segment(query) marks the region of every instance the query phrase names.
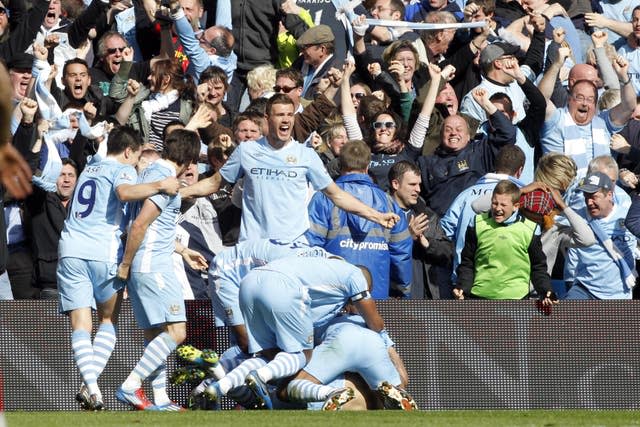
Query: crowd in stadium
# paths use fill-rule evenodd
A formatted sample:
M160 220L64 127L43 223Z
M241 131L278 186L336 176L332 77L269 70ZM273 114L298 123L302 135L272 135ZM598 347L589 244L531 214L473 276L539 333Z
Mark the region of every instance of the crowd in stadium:
M640 200L635 193L640 174L640 6L636 0L378 0L326 2L323 13L336 15L337 26L317 23L303 1L287 0L0 0L0 52L9 76L3 76L0 156L3 214L0 218L0 299L55 299L72 322L72 352L83 381L77 399L85 409L100 410L105 404L97 381L116 343L117 318L123 298L129 298L146 343L143 355L116 393L118 399L140 410L183 410L166 395L166 359L174 351L190 365L170 376L175 383L203 380L192 392L192 406L217 406L224 395L248 407L278 407L284 402L317 402L330 411L363 399L371 407L414 409L416 404L406 390L407 374L373 301L388 299L539 299L544 307L567 300L633 299L636 280L637 239L640 235ZM229 325L235 345L221 356L186 345L185 299L211 299L218 326ZM97 309L99 324L92 340L92 309ZM140 385L150 381L154 398L147 398ZM274 395L269 384L281 384Z

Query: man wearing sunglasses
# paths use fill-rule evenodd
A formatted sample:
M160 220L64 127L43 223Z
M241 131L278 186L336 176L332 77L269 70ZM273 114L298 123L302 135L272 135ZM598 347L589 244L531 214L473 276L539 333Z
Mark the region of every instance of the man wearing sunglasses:
M237 66L237 55L233 52L234 36L230 31L222 26L213 26L196 34L192 25L187 18L187 11L183 9L178 1L172 0L170 4L171 16L175 23L175 30L185 53L189 58L188 74L192 75L197 82L200 78L201 73L210 66L217 66L223 69L227 75L229 84L232 80L233 74Z
M129 48L127 40L121 34L116 31L108 31L99 40L96 53L99 60L98 66L90 68L91 80L93 84L98 86L104 96L108 96L111 81L116 73L117 75L121 65L124 61L124 55L125 49ZM132 63L131 69L129 72L129 78L139 82L145 81L150 73L150 61L137 61Z
M336 92L336 88L331 85L322 93L315 97L313 102L301 97L303 90L303 78L301 74L298 70L291 68L278 70L276 73L276 83L272 90L276 93L283 93L293 102L295 111L293 129L293 138L298 141L306 141L310 134L317 129L323 122L334 110L335 106L332 100Z

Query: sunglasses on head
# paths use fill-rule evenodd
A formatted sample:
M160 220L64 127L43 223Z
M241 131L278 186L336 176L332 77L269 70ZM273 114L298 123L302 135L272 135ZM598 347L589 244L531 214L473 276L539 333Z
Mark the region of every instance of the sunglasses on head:
M117 52L123 53L123 51L128 47L117 47L115 48L107 48L107 53L110 54L114 54Z
M277 85L273 87L274 92L279 93L277 92L289 93L298 87L293 87L279 86Z
M375 129L386 128L395 128L396 126L397 125L393 122L389 121L390 122L375 122L374 121L373 126Z

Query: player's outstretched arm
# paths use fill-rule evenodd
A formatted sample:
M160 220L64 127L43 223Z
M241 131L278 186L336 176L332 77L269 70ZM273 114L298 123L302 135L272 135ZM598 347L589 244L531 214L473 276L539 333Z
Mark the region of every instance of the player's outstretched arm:
M117 274L118 278L124 280L128 279L131 263L144 238L146 231L151 223L159 216L161 212L157 205L150 200L145 200L145 201L140 212L132 224L128 234L127 241L123 258L119 266Z
M382 213L368 206L350 194L344 191L333 182L321 191L331 199L336 206L346 211L360 216L377 223L386 228L391 228L400 220L399 216L394 213Z
M119 185L116 189L116 193L119 199L124 202L136 201L145 199L159 193L164 193L172 196L178 193L180 186L180 181L175 177L169 177L155 182L130 185L132 184L125 184Z
M182 198L199 197L203 196L207 196L211 194L216 193L225 182L221 175L217 172L210 177L203 179L192 185L184 188L180 189L180 194Z

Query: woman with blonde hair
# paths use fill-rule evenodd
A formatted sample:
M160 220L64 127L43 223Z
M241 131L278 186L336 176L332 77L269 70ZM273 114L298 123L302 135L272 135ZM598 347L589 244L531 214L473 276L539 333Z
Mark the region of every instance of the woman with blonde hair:
M276 70L273 65L267 64L269 65L262 65L255 68L248 72L247 77L247 90L251 101L261 97L268 98L274 93L273 88L276 82Z
M310 140L311 145L315 150L321 159L331 177L335 180L340 174L338 159L342 148L348 140L347 133L341 116L334 116L326 119L324 124L320 127L319 132L312 136Z
M563 198L564 193L570 188L577 174L577 166L573 159L563 154L551 152L546 154L539 160L535 175L535 182L523 188L520 206L525 217L538 223L542 230L541 240L544 252L547 258L547 271L551 275L559 250L565 251L569 247L588 247L596 242L592 229L585 220L566 204ZM567 219L559 222L555 221L555 217L560 214Z

